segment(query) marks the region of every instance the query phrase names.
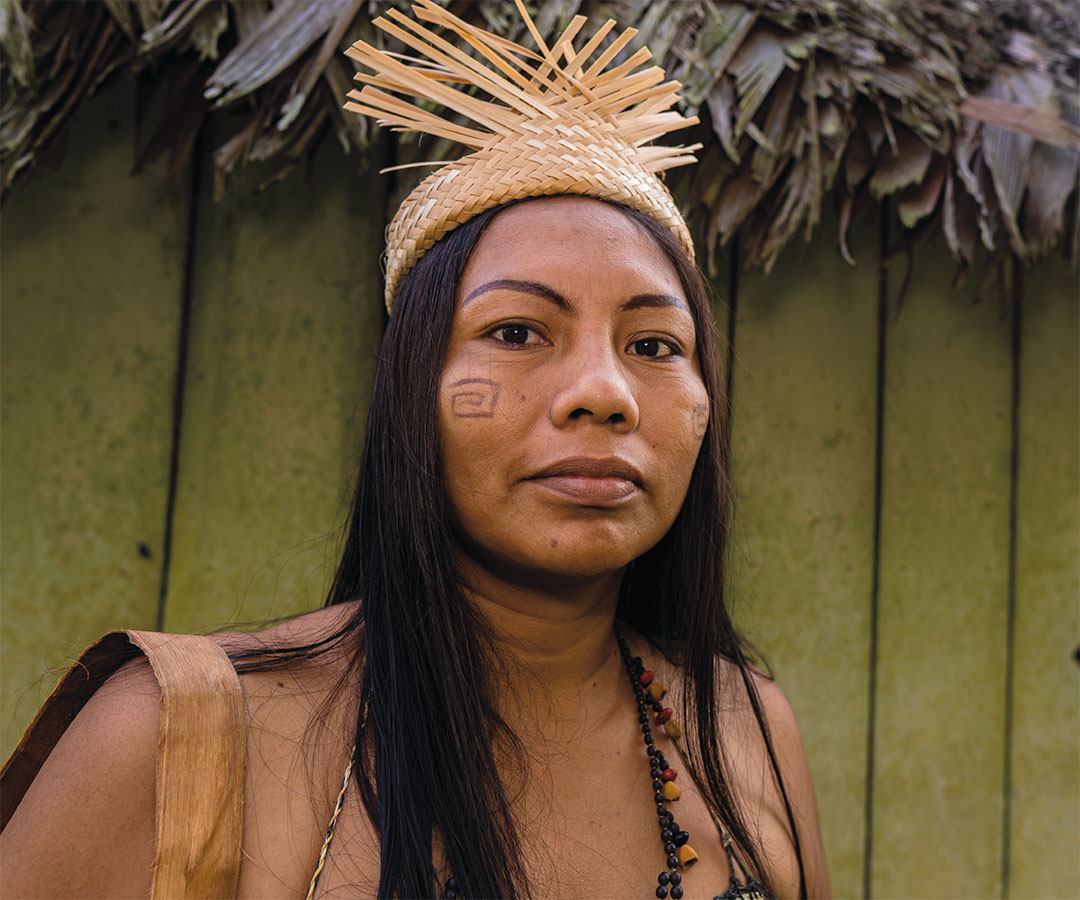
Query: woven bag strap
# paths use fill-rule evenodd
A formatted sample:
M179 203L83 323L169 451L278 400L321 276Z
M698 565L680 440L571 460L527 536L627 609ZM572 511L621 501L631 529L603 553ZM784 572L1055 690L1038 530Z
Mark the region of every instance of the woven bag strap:
M87 650L54 689L0 773L0 827L5 826L58 740L89 698L124 663L145 653L161 689L161 720L156 769L156 846L151 897L155 900L187 900L236 897L243 837L246 758L246 717L240 681L225 652L209 637L136 631L111 632Z

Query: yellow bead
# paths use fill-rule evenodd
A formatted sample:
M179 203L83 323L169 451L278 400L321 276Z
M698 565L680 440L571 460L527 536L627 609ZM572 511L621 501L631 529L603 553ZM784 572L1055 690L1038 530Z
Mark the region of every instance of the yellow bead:
M666 734L673 739L679 739L682 735L682 729L678 722L673 719L671 719L664 723L663 727Z
M657 681L653 681L648 687L648 692L654 700L659 700L666 694L667 690L663 684Z
M679 847L677 853L680 867L685 871L697 862L698 858L696 853L689 844L685 844Z
M674 801L680 799L680 788L672 782L664 782L662 793L666 801Z

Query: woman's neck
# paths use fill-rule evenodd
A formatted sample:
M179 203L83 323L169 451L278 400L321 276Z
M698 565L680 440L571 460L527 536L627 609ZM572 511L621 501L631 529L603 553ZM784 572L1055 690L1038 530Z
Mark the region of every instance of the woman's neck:
M618 572L551 589L506 582L475 566L462 565L467 596L492 627L496 675L493 685L500 710L512 718L550 721L578 719L585 712L607 705L619 685L621 670L614 634L614 623L622 572Z

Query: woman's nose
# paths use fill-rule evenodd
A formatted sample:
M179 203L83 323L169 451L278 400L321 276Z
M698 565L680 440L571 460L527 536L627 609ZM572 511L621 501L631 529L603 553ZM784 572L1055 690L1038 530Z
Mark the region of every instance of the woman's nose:
M559 386L551 405L551 418L558 428L580 420L589 420L597 424L608 424L621 433L629 433L638 427L639 411L635 395L616 349L609 345L603 347L594 345L580 347L578 352L564 358L557 382Z

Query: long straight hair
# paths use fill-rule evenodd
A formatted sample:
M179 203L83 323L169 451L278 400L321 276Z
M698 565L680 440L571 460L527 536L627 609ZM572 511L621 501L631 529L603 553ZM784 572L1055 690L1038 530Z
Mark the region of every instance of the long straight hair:
M489 688L491 638L486 624L464 596L455 565L453 517L443 482L437 424L438 388L453 320L457 286L472 251L499 208L489 210L450 232L423 256L401 285L380 351L357 487L340 564L329 592L328 606L359 598L355 613L336 636L356 636L355 661L361 671L356 735L361 799L380 836L379 897L430 897L437 889L433 844L437 847L441 874L453 872L460 898L525 897L529 892L519 835L495 757L495 746L516 747L514 735L498 715ZM663 540L629 566L616 614L645 636L658 640L685 675L686 747L705 793L762 882L769 883L759 843L738 806L726 763L717 714L724 659L737 667L761 731L786 808L805 896L805 880L797 830L742 642L724 603L724 566L730 509L725 409L716 332L701 275L667 230L647 216L619 207L653 237L680 277L695 322L698 358L710 401L709 423L681 511ZM304 657L332 644L333 638L289 652Z

